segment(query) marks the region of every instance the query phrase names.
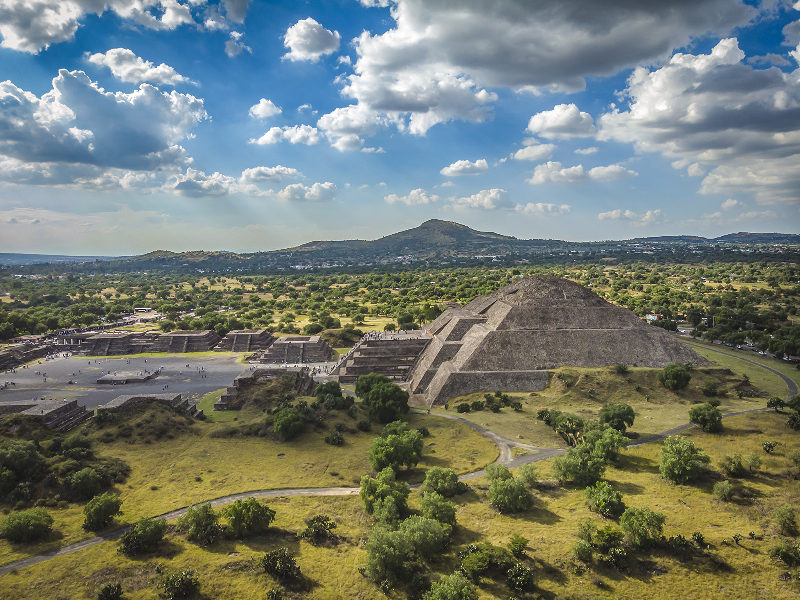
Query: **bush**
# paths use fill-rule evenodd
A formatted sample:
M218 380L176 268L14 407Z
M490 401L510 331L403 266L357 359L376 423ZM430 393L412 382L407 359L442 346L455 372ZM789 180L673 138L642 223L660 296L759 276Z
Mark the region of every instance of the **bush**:
M726 477L732 477L739 478L745 476L748 472L741 454L736 452L731 456L724 456L719 463L720 468Z
M535 585L535 581L533 571L529 568L518 563L507 571L507 583L510 589L519 592L525 592L532 591Z
M532 495L525 484L517 479L511 478L509 479L495 479L491 482L489 490L489 500L491 505L497 510L502 513L517 513L531 508L534 504L534 500Z
M481 411L485 408L485 403L482 401L473 401L470 406L472 411Z
M402 512L406 510L407 506L407 501L410 491L408 484L404 482L397 482L395 478L395 472L390 468L384 468L374 479L368 476L362 477L361 482L360 497L364 505L365 511L369 514L373 514L377 504L386 500L391 499L398 512Z
M659 380L663 386L672 391L679 391L685 389L691 380L691 376L687 370L681 365L674 363L667 365L659 375Z
M423 596L423 600L478 600L478 594L473 586L462 573L457 572L439 581L432 584L430 591Z
M757 471L761 466L762 462L760 456L754 452L750 452L745 458L748 468L750 472Z
M465 403L460 403L462 404L457 405L456 409L457 413L467 413L471 411L471 408L469 404Z
M449 497L461 492L462 487L458 481L458 477L452 469L439 467L432 467L426 471L424 482L422 486L423 490L435 492L445 497Z
M606 517L612 517L621 514L625 507L622 501L622 494L614 489L608 482L598 481L594 486L585 488L585 497L590 510L599 513Z
M123 596L122 588L121 584L117 583L106 583L100 590L98 596L98 600L121 600Z
M47 536L51 532L53 521L53 517L43 508L36 508L25 511L17 512L13 512L9 514L0 527L0 534L12 543L27 543L39 540Z
M576 485L583 486L593 485L597 481L602 478L606 468L606 460L594 454L591 447L585 443L576 447L567 449L565 454L556 458L554 462L554 474L559 481L573 481Z
M456 521L456 510L454 504L444 499L443 496L434 491L430 491L424 493L420 499L420 506L423 516L454 527Z
M385 430L384 437L375 438L370 446L369 455L369 460L372 467L376 472L388 467L395 471L399 470L401 466L412 468L418 464L423 447L423 437L419 431L409 431L404 423L399 423L398 427L388 428L389 436Z
M196 542L202 545L211 545L221 537L222 533L222 529L218 523L219 516L213 509L209 503L198 505L198 507L190 506L187 510L186 514L177 520L177 530L181 532L186 532L188 540Z
M712 380L707 380L704 385L702 391L703 395L710 397L716 397L719 393L716 381Z
M333 538L334 534L331 532L338 526L331 518L326 515L317 515L306 521L307 526L300 536L314 545L318 544L322 541Z
M265 572L282 581L289 581L298 579L302 576L300 569L297 565L294 556L285 546L278 549L266 552L264 556L261 558L260 565Z
M629 372L629 368L627 364L623 363L616 363L618 364L613 365L613 368L617 374L625 374Z
M690 422L700 425L705 432L712 433L722 431L722 416L718 408L709 403L705 403L694 407L689 411Z
M428 559L441 553L449 540L453 528L436 520L416 515L412 515L401 522L398 530L406 539L413 550L413 554L423 559Z
M712 492L714 497L722 501L730 501L733 497L735 492L735 488L728 480L724 480L714 484Z
M385 382L373 386L367 394L364 400L369 409L371 417L382 423L388 423L397 420L400 415L408 412L409 408L408 403L409 393L392 382Z
M99 496L94 497L84 508L85 519L83 524L83 528L90 531L97 531L108 525L116 515L121 515L121 509L122 501L117 495L107 492Z
M637 548L646 548L652 546L654 542L660 539L663 534L663 527L665 520L665 515L652 511L647 508L627 508L620 517L620 525L622 529L630 538L632 545Z
M404 566L413 549L407 538L400 531L391 531L381 528L376 528L370 535L366 545L367 559L367 571L372 579L377 582L394 579L405 574Z
M573 546L572 551L574 557L578 560L585 563L591 563L593 556L593 549L590 543L583 540L577 540Z
M101 491L103 482L102 477L94 468L87 467L71 475L68 480L68 484L76 500L86 500L94 497Z
M324 437L325 443L336 446L344 444L344 438L342 434L338 431L334 431Z
M664 442L661 450L660 461L660 470L661 476L677 484L685 484L698 478L704 467L710 460L694 442L682 436L669 436Z
M795 536L798 534L798 526L794 509L790 505L785 505L775 510L773 517L773 521L782 535Z
M786 403L782 398L778 397L770 397L767 403L767 408L773 408L776 412L780 409L784 408Z
M769 550L770 556L775 559L780 560L788 566L800 566L800 544L796 544L790 541L782 540L775 546Z
M200 588L199 580L194 571L190 570L183 570L170 575L162 582L163 595L169 600L178 600L188 598L198 592Z
M303 427L304 421L301 416L294 408L288 407L279 411L275 417L273 426L274 430L281 440L285 441L290 439L297 435Z
M612 428L625 434L627 428L633 425L635 417L634 411L632 407L625 403L606 403L601 409L599 413L599 420L601 424L607 424Z
M366 419L363 419L358 421L356 425L357 429L358 429L363 432L367 432L371 431L372 425L370 421Z
M532 488L538 482L538 468L532 463L522 464L518 469L518 477L527 487Z
M461 559L461 570L467 577L473 581L478 581L482 575L491 569L495 569L501 573L506 573L516 562L510 552L504 548L499 547L486 543L468 545L466 550L458 555Z
M256 499L251 497L245 500L240 499L222 509L222 514L228 522L229 527L234 538L239 539L266 533L275 517L276 512L264 504L259 503Z
M525 556L525 551L530 540L524 537L517 534L513 534L507 547L513 556L519 558Z
M120 550L125 554L131 556L143 554L149 552L155 551L163 538L167 528L167 524L165 519L142 518L122 535L121 540L121 546Z
M624 537L624 533L618 529L610 525L596 531L594 535L594 541L595 545L600 552L604 554L609 552L613 548L621 547Z

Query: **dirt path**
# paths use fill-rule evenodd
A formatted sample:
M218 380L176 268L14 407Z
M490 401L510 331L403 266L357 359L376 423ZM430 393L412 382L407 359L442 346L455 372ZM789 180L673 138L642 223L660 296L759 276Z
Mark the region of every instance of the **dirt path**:
M563 454L565 449L541 448L510 440L465 419L454 415L437 415L462 423L495 442L498 448L498 457L495 462L513 468L525 464L542 461ZM252 497L259 498L301 496L337 496L358 495L360 488L331 487L329 488L288 488L250 491L225 496L207 501L213 506L220 506ZM127 526L110 532L45 553L10 563L0 567L0 575L81 550L104 542L118 540L131 526ZM791 378L767 366L719 350L711 349L712 351L731 356L772 372L782 378L787 385L788 391L787 398L798 393L798 386ZM695 426L689 423L631 442L630 447L658 441ZM155 517L171 520L186 514L187 506ZM460 481L475 479L485 476L485 469L459 476ZM765 408L723 414L723 418L770 410ZM512 449L516 447L526 450L531 453L512 458ZM414 489L418 488L419 484L410 486ZM421 414L426 411L413 409Z

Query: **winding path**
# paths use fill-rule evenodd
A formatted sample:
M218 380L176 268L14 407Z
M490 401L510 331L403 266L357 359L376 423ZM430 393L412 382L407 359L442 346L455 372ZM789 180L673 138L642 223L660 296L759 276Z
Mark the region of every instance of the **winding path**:
M563 454L565 449L541 448L510 440L465 419L454 415L438 415L464 424L491 440L497 445L499 455L495 462L506 465L511 468L548 459ZM358 495L360 488L338 487L327 488L287 488L250 491L225 496L207 501L212 506L225 505L241 499L298 496L339 496ZM55 550L0 566L0 575L94 546L107 541L118 540L131 526L127 526ZM765 365L719 350L707 348L712 351L739 359L776 374L786 383L788 391L787 399L798 393L798 386L796 382L782 373ZM669 436L694 427L691 422L633 442L629 446L636 446L661 440ZM154 517L170 520L183 516L189 507L183 507ZM479 478L485 476L485 469L459 476L461 481ZM723 418L770 410L766 408L755 409L725 414ZM522 448L531 453L513 458L511 448ZM421 484L416 484L409 487L416 490ZM413 409L417 412L426 412L419 409Z

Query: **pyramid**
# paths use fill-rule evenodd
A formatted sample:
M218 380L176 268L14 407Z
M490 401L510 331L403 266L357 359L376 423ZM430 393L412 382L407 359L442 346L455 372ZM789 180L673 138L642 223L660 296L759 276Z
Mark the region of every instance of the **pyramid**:
M427 405L441 404L454 397L480 391L531 391L545 389L549 379L547 370L563 366L600 367L623 363L632 366L660 368L674 362L706 366L709 362L663 329L648 325L629 310L606 302L590 290L574 282L550 276L535 276L521 279L487 296L479 296L464 307L448 309L426 328L433 338L418 359L407 380L412 394L423 394Z

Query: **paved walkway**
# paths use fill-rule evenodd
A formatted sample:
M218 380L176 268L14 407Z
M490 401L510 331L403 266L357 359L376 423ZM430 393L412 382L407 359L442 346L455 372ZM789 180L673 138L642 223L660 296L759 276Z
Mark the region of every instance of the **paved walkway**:
M498 448L498 457L495 462L513 468L525 464L542 461L563 454L565 449L541 448L510 440L465 419L454 415L436 415L462 423L495 442ZM329 488L290 488L259 490L228 495L207 501L213 506L220 506L252 497L259 498L299 496L337 496L358 495L360 488L331 487ZM119 539L131 526L122 528L45 553L10 563L0 567L0 575L68 554L105 542ZM661 440L669 436L694 427L694 424L689 423L632 442L629 446L636 446ZM788 398L798 393L798 386L793 380L781 373L764 365L715 349L709 349L715 352L728 355L768 370L780 376L788 386ZM185 514L189 507L184 507L156 516L156 518L175 519ZM475 479L485 476L485 469L459 476L460 481ZM771 410L766 408L761 408L725 414L723 418ZM511 448L516 447L526 450L531 453L512 458ZM411 489L419 488L420 484L414 484ZM413 409L421 414L426 411Z

